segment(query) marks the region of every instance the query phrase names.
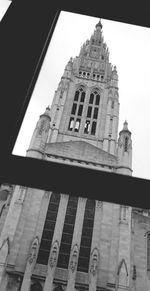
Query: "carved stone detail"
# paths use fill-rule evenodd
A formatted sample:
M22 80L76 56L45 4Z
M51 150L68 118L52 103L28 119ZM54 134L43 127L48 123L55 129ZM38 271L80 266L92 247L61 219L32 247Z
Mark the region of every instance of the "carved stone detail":
M54 268L57 262L58 255L59 249L59 242L56 240L53 244L51 250L49 260L49 265L51 269Z
M90 273L91 274L94 276L96 275L98 269L99 257L99 252L97 248L95 247L92 252L91 254L91 258L90 271L89 269Z
M28 261L30 265L34 262L36 261L36 259L38 251L39 243L39 239L37 235L33 240L31 245L30 250Z
M73 274L74 272L75 271L77 267L78 257L79 252L79 248L77 244L75 244L72 249L70 262L69 267L71 270Z

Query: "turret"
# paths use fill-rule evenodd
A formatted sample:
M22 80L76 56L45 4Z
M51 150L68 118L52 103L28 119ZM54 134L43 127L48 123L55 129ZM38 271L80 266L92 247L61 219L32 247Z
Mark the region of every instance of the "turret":
M40 116L32 136L31 142L30 143L29 148L27 151L27 157L32 157L41 159L43 158L43 154L46 142L47 142L48 135L50 127L50 120L51 122L50 113L50 109L51 108L47 107L44 113L41 115Z
M132 146L131 133L128 128L128 124L127 121L125 121L122 129L119 134L118 145L118 166L117 173L125 174L128 175L132 175Z

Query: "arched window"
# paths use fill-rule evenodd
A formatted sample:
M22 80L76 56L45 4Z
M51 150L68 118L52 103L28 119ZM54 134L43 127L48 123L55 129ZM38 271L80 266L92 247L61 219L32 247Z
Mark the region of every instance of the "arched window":
M68 126L68 130L71 131L79 132L79 129L81 120L78 118L77 117L81 116L82 118L83 109L84 105L85 95L86 95L85 90L83 86L81 86L76 90L72 107L71 112L71 114Z
M79 96L80 98L80 102L84 102L85 92L84 88L82 87L81 87L77 89L75 93L74 101L79 101Z
M148 233L147 236L147 271L150 271L150 233Z
M51 245L52 240L57 217L59 204L60 200L60 194L56 193L52 193L50 199L50 201L48 207L46 218L42 235L42 237L39 250L37 261L37 263L47 265L50 251Z
M89 266L90 255L91 249L92 236L93 230L94 221L95 209L95 202L94 200L90 200L88 199L86 203L85 211L84 216L82 232L80 247L78 265L77 270L83 272L88 272Z

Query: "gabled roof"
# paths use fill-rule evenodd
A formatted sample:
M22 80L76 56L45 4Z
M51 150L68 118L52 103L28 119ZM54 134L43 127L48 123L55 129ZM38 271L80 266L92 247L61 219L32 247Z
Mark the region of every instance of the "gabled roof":
M73 159L77 159L82 161L107 164L112 165L116 165L117 159L117 157L95 146L84 141L66 141L68 142L63 142L47 143L46 146L45 150L45 154L59 156Z

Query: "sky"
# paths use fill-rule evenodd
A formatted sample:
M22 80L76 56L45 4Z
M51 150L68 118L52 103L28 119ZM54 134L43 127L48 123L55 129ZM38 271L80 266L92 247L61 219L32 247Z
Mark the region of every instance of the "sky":
M119 100L120 104L119 125L119 132L123 127L123 122L127 120L129 129L132 133L133 157L133 176L143 178L150 179L150 156L149 152L150 136L150 85L150 28L142 27L104 19L101 19L103 27L103 37L110 51L109 60L113 65L116 65L119 78L118 87L119 85ZM45 58L36 84L23 122L13 151L15 155L25 156L35 127L40 115L44 112L46 107L51 104L54 94L63 73L66 65L70 58L75 57L79 55L80 49L84 42L91 37L99 20L98 18L81 15L62 11L60 15L57 23ZM1 9L1 2L5 1L0 0L0 11Z

